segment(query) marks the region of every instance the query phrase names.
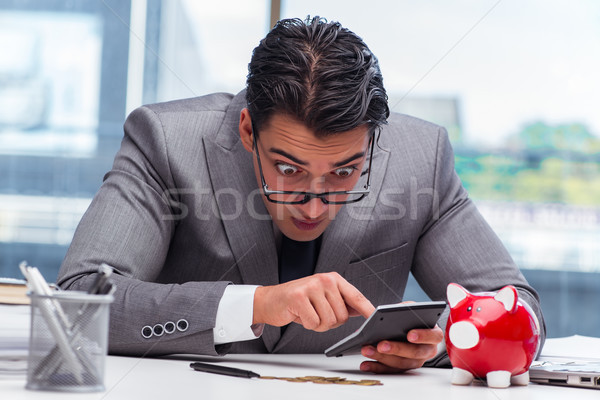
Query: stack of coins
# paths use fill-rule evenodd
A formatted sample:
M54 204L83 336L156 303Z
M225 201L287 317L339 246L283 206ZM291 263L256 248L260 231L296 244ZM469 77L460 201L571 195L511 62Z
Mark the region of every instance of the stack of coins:
M261 376L260 379L273 380L282 380L290 382L311 382L317 384L331 384L350 385L373 386L379 386L384 385L378 380L370 380L366 379L360 380L347 380L346 378L336 377L308 376L292 378L293 377L283 377L265 376Z

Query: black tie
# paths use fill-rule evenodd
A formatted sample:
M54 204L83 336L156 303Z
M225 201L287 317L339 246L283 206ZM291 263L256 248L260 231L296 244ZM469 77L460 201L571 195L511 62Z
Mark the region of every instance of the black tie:
M279 281L282 283L301 278L313 274L317 260L321 241L320 237L314 240L305 242L296 241L288 238L282 234L282 241L280 250L279 265Z

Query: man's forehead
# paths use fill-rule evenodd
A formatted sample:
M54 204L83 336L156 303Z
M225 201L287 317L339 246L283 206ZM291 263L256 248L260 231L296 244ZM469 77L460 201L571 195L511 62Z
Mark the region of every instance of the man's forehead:
M263 139L273 145L279 143L304 149L311 149L315 151L344 151L343 149L355 147L364 148L369 130L366 124L345 132L334 133L322 135L318 135L311 129L295 118L282 114L276 114L269 119L260 133L260 137L267 136Z

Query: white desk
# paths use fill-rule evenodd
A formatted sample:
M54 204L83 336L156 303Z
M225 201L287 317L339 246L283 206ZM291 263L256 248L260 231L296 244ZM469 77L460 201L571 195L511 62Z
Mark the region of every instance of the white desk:
M102 399L106 400L121 399L140 399L144 400L159 399L175 400L182 399L246 399L269 400L279 398L285 400L318 400L384 399L497 400L539 399L544 400L575 398L579 400L600 398L600 390L556 387L532 384L526 387L513 387L506 389L491 389L481 384L462 387L450 384L451 370L425 368L398 375L376 375L359 372L358 367L363 358L359 356L336 358L327 358L322 355L269 355L230 355L220 358L190 356L185 359L143 359L111 356L107 359L105 383L107 391L99 393L73 393L32 391L24 389L25 377L14 379L0 378L0 398L9 400L30 399ZM231 377L193 371L189 366L190 361L212 361L228 366L252 370L262 375L294 377L312 375L344 377L348 379L380 379L384 386L326 385Z

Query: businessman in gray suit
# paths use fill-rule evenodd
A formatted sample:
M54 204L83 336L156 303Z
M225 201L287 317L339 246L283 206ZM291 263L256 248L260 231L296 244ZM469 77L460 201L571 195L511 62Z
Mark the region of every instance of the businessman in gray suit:
M444 300L447 283L456 282L473 291L488 291L515 284L522 299L534 309L545 330L537 293L530 287L495 234L491 230L469 198L454 170L452 150L444 128L390 111L377 60L358 36L337 24L317 18L281 20L252 53L246 90L236 95L222 93L141 107L130 114L124 126L125 135L113 166L80 223L57 279L62 288L84 290L90 286L101 263L112 265L117 289L111 310L109 348L113 354L155 355L173 353L224 354L229 352L280 353L320 352L353 331L373 312L374 306L402 301L409 271L433 300ZM387 341L361 349L366 358L359 369L376 372L394 372L444 362L442 317L439 328L411 331L406 343Z

